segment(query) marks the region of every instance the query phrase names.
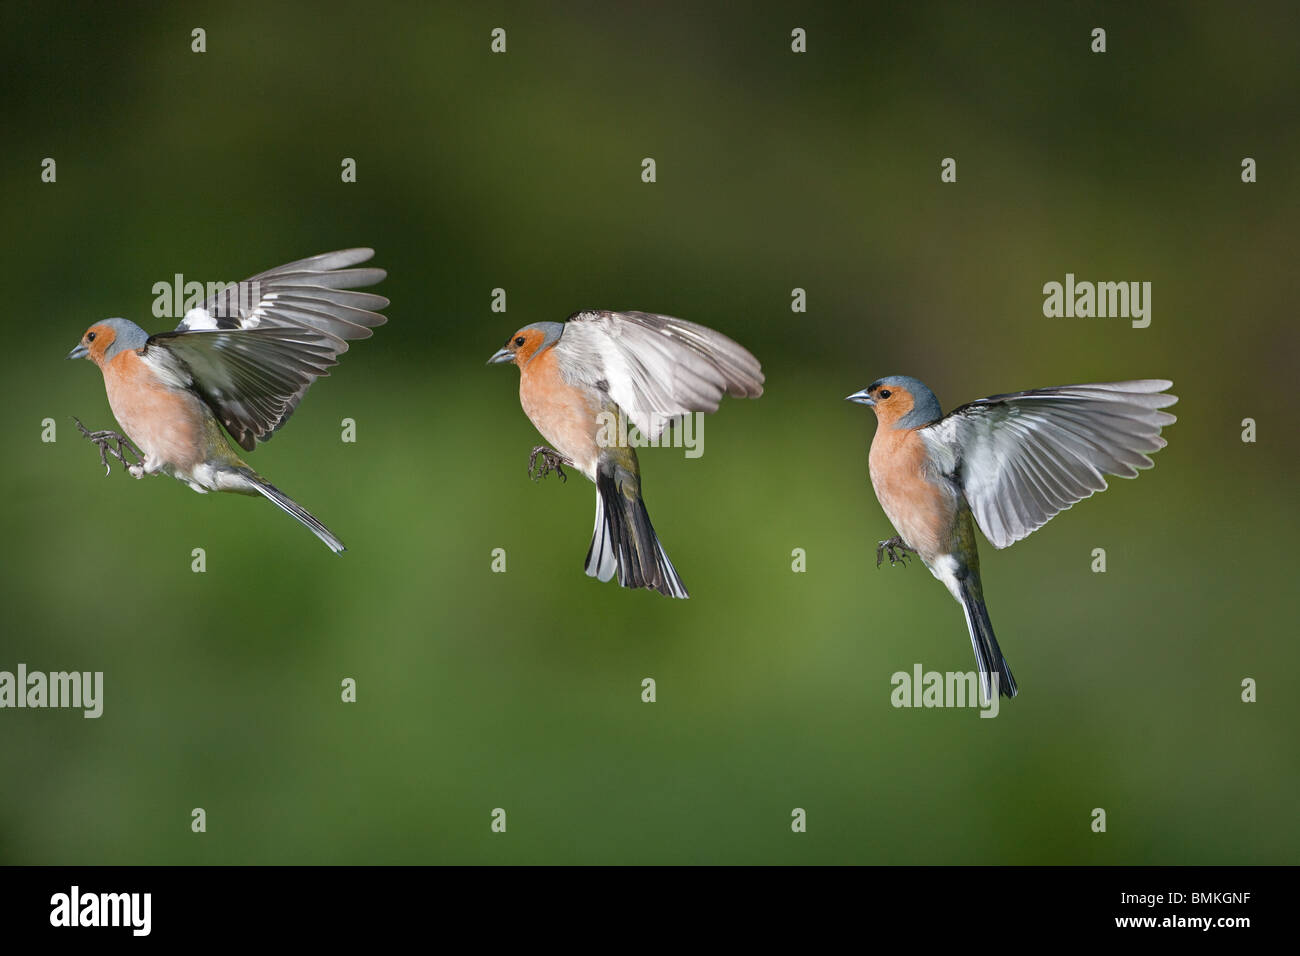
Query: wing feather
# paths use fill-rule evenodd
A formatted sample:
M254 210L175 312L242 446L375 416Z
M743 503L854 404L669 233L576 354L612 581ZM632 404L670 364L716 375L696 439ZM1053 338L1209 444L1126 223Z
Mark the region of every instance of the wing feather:
M1153 379L1045 388L994 396L964 405L920 432L938 461L950 463L950 471L961 484L977 522L994 547L1003 548L1032 533L1061 511L1107 487L1106 475L1130 478L1154 464L1148 455L1167 445L1160 431L1177 419L1163 410L1177 401L1167 380Z
M173 380L181 380L201 395L240 446L249 451L284 425L315 378L326 376L350 341L367 338L387 320L379 311L389 304L385 297L352 289L381 281L387 273L375 267L353 268L373 257L372 249L358 248L322 254L283 265L221 289L198 308L190 310L175 330L150 337L141 355Z
M642 312L587 311L571 315L556 349L563 373L575 383L603 388L647 438L656 438L670 421L689 412L715 412L724 396L755 397L762 395L764 378L760 363L750 352L725 335L698 324L668 316Z

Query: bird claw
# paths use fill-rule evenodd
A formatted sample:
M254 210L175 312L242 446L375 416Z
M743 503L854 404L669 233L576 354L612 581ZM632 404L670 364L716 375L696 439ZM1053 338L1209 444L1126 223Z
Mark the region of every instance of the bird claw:
M906 546L900 536L895 537L878 542L876 567L880 567L884 557L887 556L892 567L900 563L906 566L908 557L915 553Z
M106 467L105 475L111 474L111 466L108 461L108 455L115 457L132 476L138 478L143 477L143 466L144 454L127 436L111 430L90 431L74 415L73 420L81 434L98 447L102 466ZM128 451L140 460L134 464L126 458Z
M537 446L532 449L529 461L528 471L529 477L536 482L554 470L562 481L567 481L567 477L563 469L562 465L573 465L572 461L557 451L546 446ZM541 465L536 464L540 457Z

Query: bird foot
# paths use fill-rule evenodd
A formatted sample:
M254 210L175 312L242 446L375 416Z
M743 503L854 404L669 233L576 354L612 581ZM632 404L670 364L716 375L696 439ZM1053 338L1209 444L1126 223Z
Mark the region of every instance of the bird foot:
M133 477L142 478L144 471L143 466L144 454L127 436L112 430L89 431L74 415L73 419L81 434L99 448L101 464L105 466L106 476L112 471L107 459L109 455L114 456ZM139 459L138 463L131 462L127 457L128 451Z
M563 465L573 465L572 461L557 451L545 446L537 446L532 449L529 461L528 473L530 478L537 481L554 470L562 481L567 481L567 477L563 469ZM537 464L540 457L541 463Z
M887 556L892 567L900 563L906 566L908 557L915 553L906 546L900 536L895 536L879 542L877 550L877 567L881 566L883 558Z

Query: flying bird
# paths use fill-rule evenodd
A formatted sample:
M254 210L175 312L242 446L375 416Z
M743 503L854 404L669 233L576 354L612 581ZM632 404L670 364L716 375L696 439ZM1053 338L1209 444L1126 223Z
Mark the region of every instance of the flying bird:
M996 692L1014 698L1018 687L996 640L983 597L974 523L999 550L1027 536L1064 509L1108 486L1103 475L1131 478L1154 464L1148 456L1166 445L1160 430L1177 419L1162 409L1175 403L1170 381L1153 379L1044 388L992 396L963 405L945 416L934 393L920 381L904 375L879 379L846 399L873 407L878 422L869 457L870 478L878 500L898 535L878 544L877 567L886 553L892 565L914 552L962 606L987 701Z
M80 430L99 447L103 465L112 453L135 478L161 473L185 482L196 492L220 491L263 496L303 524L337 554L345 547L321 522L247 465L232 448L227 435L244 451L251 451L284 425L315 378L325 376L351 341L371 337L373 329L387 320L378 312L390 303L383 296L350 290L382 281L387 273L375 267L353 268L373 257L373 249L360 248L322 254L290 263L220 289L201 306L189 310L175 330L151 335L127 318L108 318L90 326L67 359L89 358L101 369L111 410L125 432ZM128 448L140 461L130 462Z
M616 421L630 420L645 439L656 440L670 422L690 412L716 412L723 396L759 397L765 380L758 359L733 340L707 327L668 316L641 312L584 311L573 314L565 323L541 322L520 328L488 363L512 363L520 367L520 400L524 411L552 448L537 445L530 458L529 472L535 479L555 468L563 479L565 464L574 467L597 486L594 530L585 565L586 574L606 582L616 574L622 587L652 589L673 598L688 598L688 592L655 533L643 500L637 454ZM532 470L539 456L543 459L536 475Z

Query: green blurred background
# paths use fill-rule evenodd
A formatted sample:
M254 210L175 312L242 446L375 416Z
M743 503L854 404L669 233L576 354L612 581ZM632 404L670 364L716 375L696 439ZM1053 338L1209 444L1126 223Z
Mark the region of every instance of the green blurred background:
M651 862L1294 863L1300 858L1295 474L1298 26L1293 4L993 5L618 4L225 4L134 7L89 3L4 5L6 293L3 630L0 669L104 670L104 717L56 711L0 711L0 862L15 863ZM894 670L973 668L960 609L922 567L875 569L874 542L892 533L866 481L871 415L842 396L892 372L922 377L948 407L993 392L1070 382L1168 376L1181 400L1155 470L1076 507L1009 551L982 550L990 611L1023 693L990 721L969 710L894 710L889 699ZM104 473L69 418L112 426L99 372L61 359L95 318L123 314L154 330L152 285L173 276L230 281L308 254L354 245L375 246L391 321L312 390L288 428L250 460L348 542L340 558L266 503ZM707 422L702 459L667 448L642 453L646 498L657 529L693 596L682 603L584 578L594 492L585 481L530 483L525 458L538 437L518 406L516 370L483 365L515 328L583 308L645 309L701 321L736 337L764 360L768 391L758 402L729 401ZM1081 279L1152 281L1153 323L1143 331L1116 319L1044 319L1041 287L1070 271ZM489 30L507 29L508 53L489 53ZM958 183L940 184L939 162L957 158ZM1242 157L1259 161L1258 184L1240 182ZM1089 52L1094 26L1108 29L1108 53ZM341 158L357 159L358 183L340 183ZM342 678L358 680L358 703L339 702ZM1259 681L1259 702L1240 702L1242 678ZM808 810L808 833L789 831L793 807ZM1094 547L1108 550L1108 573L1089 572ZM791 28L807 30L808 53L790 52ZM208 833L190 832L191 808L207 810ZM792 288L807 289L808 313L790 312ZM1258 443L1240 441L1242 418L1258 420ZM56 185L39 181L45 156L58 160ZM507 289L508 313L489 311L493 288ZM193 27L207 30L207 53L189 52ZM340 443L342 418L357 420L357 443ZM657 679L657 703L640 702L642 678ZM58 421L58 442L39 442L44 417ZM490 573L492 549L506 549L508 573ZM791 573L791 549L807 549L807 573ZM1108 833L1090 831L1092 808L1106 808ZM508 811L506 835L488 829L495 807ZM207 573L190 572L193 547L206 548ZM639 180L645 156L657 159L657 183Z

